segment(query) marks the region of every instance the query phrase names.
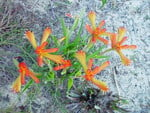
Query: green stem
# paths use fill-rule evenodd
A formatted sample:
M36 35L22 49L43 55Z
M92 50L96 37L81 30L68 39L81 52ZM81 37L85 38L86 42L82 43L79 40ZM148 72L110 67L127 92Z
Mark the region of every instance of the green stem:
M112 48L108 49L103 52L99 54L102 55L113 50Z
M87 45L84 46L83 49L85 52L88 52L89 50L93 45L93 43L91 43L91 38L89 38Z

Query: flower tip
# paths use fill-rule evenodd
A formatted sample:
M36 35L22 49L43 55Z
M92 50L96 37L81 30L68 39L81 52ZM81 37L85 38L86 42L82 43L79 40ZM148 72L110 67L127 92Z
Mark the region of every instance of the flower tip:
M82 50L80 50L76 53L80 54L84 54L85 52Z
M104 24L103 25L105 24L105 20L103 20L100 22Z
M40 80L39 80L34 81L38 84L39 82L40 84Z
M96 28L95 21L96 17L96 13L94 11L90 11L88 14L88 17L91 23L93 28L95 29Z
M72 14L70 13L67 13L64 15L70 18L73 18Z
M119 27L120 30L126 30L126 28L124 27Z
M129 61L125 60L127 61L123 64L126 66L132 65L131 64L131 60L127 60Z
M20 89L15 88L11 88L10 92L11 91L12 93L16 93L15 94L20 92Z
M139 47L135 45L133 46L135 50L136 49Z
M131 65L131 60L127 58L122 61L125 66L127 66Z
M25 82L21 81L21 84L24 85L25 85Z
M83 56L85 56L85 52L82 50L80 50L76 52L76 57Z
M41 44L43 44L43 42L47 41L47 40L49 36L52 32L53 31L49 28L51 27L46 27L44 30L43 35L41 40Z
M97 14L93 11L89 11L88 16L95 16Z
M102 89L100 89L104 92L108 92L109 90L109 88L107 87Z
M32 34L32 31L28 30L26 30L25 33L27 36Z
M45 30L47 32L50 34L52 33L52 31L50 27L46 27Z
M105 62L109 65L110 65L110 61Z
M126 28L124 27L120 27L119 26L118 33L122 33L125 34L126 30Z

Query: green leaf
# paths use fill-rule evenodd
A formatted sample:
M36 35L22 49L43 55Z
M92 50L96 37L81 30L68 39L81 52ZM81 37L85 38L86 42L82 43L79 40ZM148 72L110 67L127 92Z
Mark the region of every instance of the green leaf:
M60 21L62 28L63 34L66 38L67 32L67 27L65 25L64 19L60 19Z
M108 56L104 56L96 55L92 55L88 56L88 59L92 58L96 59L107 58L108 58Z
M16 69L19 69L18 64L19 64L17 60L15 59L13 59L13 61L14 65L18 68Z
M74 74L76 75L74 76L81 76L82 75L82 71L80 70Z
M126 104L130 103L126 100L124 99L119 100L122 102L120 103Z
M58 47L58 40L55 36L51 35L52 40L53 40L55 45Z
M69 78L68 81L68 92L70 90L73 85L73 78Z
M27 89L30 87L33 82L33 80L30 80L24 87L22 90L22 93Z
M94 49L96 48L92 48L93 50L92 49L93 53L91 53L96 55L97 53L97 55L100 54L101 51L105 48L106 48L106 45L104 45L98 48L100 49L96 50Z
M50 72L49 73L47 76L47 81L53 81L55 77L54 73Z
M100 0L102 1L102 5L101 8L106 4L107 0Z

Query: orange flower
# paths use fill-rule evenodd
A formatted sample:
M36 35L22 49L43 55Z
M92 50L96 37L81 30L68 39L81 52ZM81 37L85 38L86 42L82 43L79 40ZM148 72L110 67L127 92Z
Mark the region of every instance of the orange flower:
M120 27L118 30L118 33L116 34L114 33L110 34L111 44L112 49L114 49L119 55L121 59L123 64L126 65L130 65L131 61L131 60L126 57L122 52L121 50L126 49L135 49L138 47L135 45L122 45L127 39L127 37L124 37L125 33L126 33L126 29L124 27Z
M104 63L100 66L96 66L96 67L92 69L93 64L93 60L91 58L89 61L87 65L86 60L86 55L84 51L78 51L75 55L75 56L79 61L83 67L85 74L83 77L85 80L89 81L101 89L101 90L105 92L108 91L108 88L105 82L100 81L94 78L94 76L100 72L107 67L110 63L109 61L108 61Z
M17 61L18 59L19 65L18 63L19 73L20 73L19 76L13 84L12 87L13 91L18 92L20 91L21 87L21 85L25 84L25 76L29 76L37 83L39 83L40 82L38 78L36 77L37 73L35 73L28 68L25 62L23 62L23 58L21 57L16 57Z
M44 43L36 48L35 51L36 54L39 55L38 58L38 64L41 65L43 65L41 63L43 58L45 57L57 63L61 64L63 61L64 60L61 55L53 55L48 53L51 53L59 51L58 50L58 48L45 49L45 48L48 43L49 42L44 42Z
M38 47L35 41L35 37L33 32L29 31L28 31L25 33L27 38L30 42L34 48L35 49L35 53L38 55L37 60L39 66L43 66L44 62L43 61L44 58L48 58L48 59L53 61L54 62L58 64L62 64L60 68L60 65L58 69L58 67L54 68L56 70L65 68L70 66L71 64L71 62L67 60L64 60L62 56L60 55L56 55L50 54L48 53L53 53L58 51L58 48L45 49L45 48L48 43L47 41L46 43L46 41L51 33L52 33L51 29L48 27L44 30L43 35L41 41L41 43Z
M42 43L42 45L38 46L35 51L35 52L38 56L37 61L38 61L38 65L41 66L43 65L43 58L47 58L58 64L61 64L61 66L55 67L54 70L58 70L63 69L67 67L71 66L71 62L68 60L64 60L62 56L60 55L56 55L50 54L48 53L53 53L58 51L58 48L45 49L45 48L48 43L49 42L46 42Z
M99 40L105 44L107 45L108 44L108 40L105 39L100 36L107 36L106 29L102 28L104 26L105 22L104 20L100 22L100 23L96 28L96 21L95 23L96 16L95 12L92 11L88 13L88 17L91 23L92 27L91 26L87 24L86 27L87 31L92 35L91 40L92 43L94 43L98 40Z

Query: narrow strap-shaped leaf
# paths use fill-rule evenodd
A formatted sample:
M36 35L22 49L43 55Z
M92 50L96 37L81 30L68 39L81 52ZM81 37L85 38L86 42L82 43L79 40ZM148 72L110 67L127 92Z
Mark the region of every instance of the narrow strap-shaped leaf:
M23 94L26 90L27 89L30 87L33 82L33 80L30 80L24 87L22 90L22 92Z
M70 78L68 80L68 86L67 90L69 91L73 85L73 80L74 79Z

